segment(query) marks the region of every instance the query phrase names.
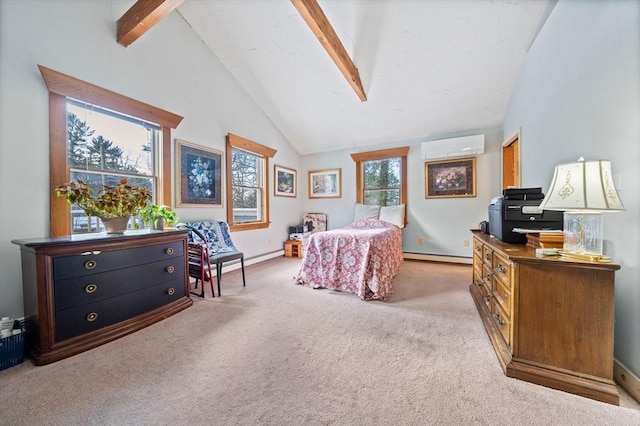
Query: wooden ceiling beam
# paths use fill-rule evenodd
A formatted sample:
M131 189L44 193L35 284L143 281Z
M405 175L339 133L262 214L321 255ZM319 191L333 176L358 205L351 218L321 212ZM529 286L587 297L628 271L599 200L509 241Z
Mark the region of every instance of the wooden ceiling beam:
M291 1L318 39L349 83L362 102L367 100L360 78L358 70L346 51L339 38L322 10L316 0L291 0Z
M185 1L183 0L138 0L127 12L118 19L117 24L117 31L116 35L118 43L126 47L130 45L141 36L181 4Z

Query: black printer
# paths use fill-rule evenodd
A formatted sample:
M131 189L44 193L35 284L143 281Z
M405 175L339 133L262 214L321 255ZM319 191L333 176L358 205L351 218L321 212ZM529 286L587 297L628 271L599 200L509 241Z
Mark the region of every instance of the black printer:
M504 242L518 244L526 244L526 234L513 232L514 228L541 230L545 229L562 230L563 226L563 212L559 211L542 210L538 207L544 198L541 188L511 188L503 190L503 196L495 200L489 205L489 229L490 233Z

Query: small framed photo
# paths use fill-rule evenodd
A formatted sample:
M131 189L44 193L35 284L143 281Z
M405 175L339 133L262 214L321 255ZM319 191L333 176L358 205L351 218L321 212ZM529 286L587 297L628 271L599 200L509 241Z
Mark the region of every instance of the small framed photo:
M223 152L176 139L176 207L201 207L222 206L222 189L221 185Z
M274 178L275 182L274 187L274 195L276 196L297 197L297 172L296 170L277 165L274 165Z
M308 171L309 198L341 198L341 168L331 169L312 171Z
M475 156L468 158L429 162L425 163L425 198L468 197L476 197Z

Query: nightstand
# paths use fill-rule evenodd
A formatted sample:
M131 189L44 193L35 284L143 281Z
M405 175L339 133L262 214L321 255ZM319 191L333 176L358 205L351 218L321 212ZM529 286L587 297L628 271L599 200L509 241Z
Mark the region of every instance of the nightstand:
M292 257L301 258L303 255L303 246L302 241L296 240L288 240L284 242L284 257Z

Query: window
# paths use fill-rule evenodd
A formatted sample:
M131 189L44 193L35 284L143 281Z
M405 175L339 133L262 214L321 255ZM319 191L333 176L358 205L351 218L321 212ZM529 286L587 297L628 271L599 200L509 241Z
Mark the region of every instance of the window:
M49 91L50 127L50 236L70 235L73 229L72 209L64 199L56 196L54 188L80 176L106 183L121 176L127 176L131 183L149 185L155 190L155 202L159 204L171 204L171 129L177 127L182 117L47 68L38 66ZM114 122L118 128L132 125L139 129L144 125L154 130L133 143L142 145L131 151L123 140L111 133ZM96 226L77 220L76 227L96 231ZM98 116L111 124L97 125ZM94 115L89 121L88 114L89 109Z
M363 204L385 206L401 205L400 199L401 189L401 157L389 158L376 160L362 161L363 175Z
M155 196L156 180L156 155L160 132L158 125L107 109L67 98L67 162L70 172L70 180L75 181L80 180L90 185L92 194L97 194L105 185L112 186L118 184L122 178L126 178L130 184L146 188ZM71 233L101 232L101 222L96 217L88 217L82 209L71 205Z
M363 204L387 206L406 204L407 198L407 154L410 147L402 147L350 154L356 163L356 202Z
M278 151L233 134L228 134L226 154L227 162L227 221L232 231L265 228L269 226L268 189L268 159Z

